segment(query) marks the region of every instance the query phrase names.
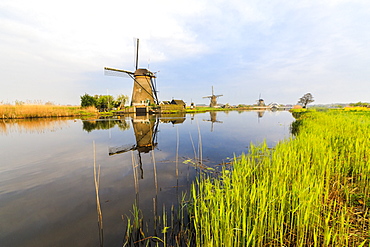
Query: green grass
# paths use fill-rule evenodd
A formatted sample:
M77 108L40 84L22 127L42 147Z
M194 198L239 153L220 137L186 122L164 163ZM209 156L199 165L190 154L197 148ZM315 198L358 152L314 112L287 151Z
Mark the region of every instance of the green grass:
M265 143L257 146L251 145L249 153L236 158L231 169L224 169L220 177L215 178L205 175L192 186L193 205L189 209L195 230L197 246L360 246L369 245L370 236L368 230L369 225L370 183L370 112L360 111L337 110L325 112L312 112L308 111L298 114L297 136L278 144L272 151Z

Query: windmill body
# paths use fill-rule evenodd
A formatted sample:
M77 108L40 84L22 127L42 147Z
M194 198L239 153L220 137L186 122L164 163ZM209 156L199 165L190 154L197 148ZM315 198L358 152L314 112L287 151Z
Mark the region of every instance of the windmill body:
M265 102L264 101L261 97L261 93L259 96L259 98L257 102L257 106L261 106L259 107L264 106L265 106Z
M134 74L134 84L133 86L131 106L156 104L157 103L154 91L155 89L152 85L152 81L155 77L153 73L146 69L137 69Z
M210 105L208 106L213 107L211 108L217 107L217 98L222 96L224 95L214 95L213 85L212 88L212 95L210 96L206 96L202 98L210 98Z
M131 106L135 106L136 110L142 106L146 107L152 104L158 104L157 92L156 90L155 75L147 69L143 68L138 69L138 53L139 41L137 38L137 40L136 68L135 72L128 71L124 70L105 67L104 69L107 75L116 75L118 76L127 75L134 80L131 101Z

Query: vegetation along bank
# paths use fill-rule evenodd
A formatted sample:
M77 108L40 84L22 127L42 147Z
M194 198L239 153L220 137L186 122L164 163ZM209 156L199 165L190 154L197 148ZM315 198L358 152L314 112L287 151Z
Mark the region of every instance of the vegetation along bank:
M293 113L297 119L292 125L292 131L295 136L278 144L274 149L267 148L267 144L251 145L249 153L237 158L230 169L224 169L221 175L215 178L206 174L192 186L192 202L189 211L194 229L197 246L368 246L370 242L369 225L370 191L370 110L352 108L352 110L345 109L320 112L303 110Z
M32 118L36 118L59 117L78 117L98 115L98 113L95 107L90 107L68 106L46 105L0 105L0 119L11 119Z

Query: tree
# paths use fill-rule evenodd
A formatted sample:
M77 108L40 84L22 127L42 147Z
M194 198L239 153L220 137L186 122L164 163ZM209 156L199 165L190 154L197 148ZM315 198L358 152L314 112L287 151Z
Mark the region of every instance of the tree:
M86 95L81 96L81 106L83 107L94 106L100 111L108 111L112 109L112 108L116 108L123 107L128 100L128 96L122 94L117 96L117 100L111 95L97 95L91 96L86 93L84 94Z
M80 95L81 101L81 107L96 106L96 99L92 96L88 95L86 92L85 95L81 96Z
M359 101L361 102L353 103L348 104L353 107L369 107L370 105L370 103L363 102Z
M298 104L302 104L302 107L305 108L306 108L307 104L314 102L314 101L313 97L311 93L307 93L301 97L298 102Z
M100 109L98 110L101 111L108 111L112 108L114 99L113 96L109 95L96 95L94 96L96 99L96 108Z
M125 104L128 100L128 96L126 95L121 94L120 96L119 94L114 102L114 107L119 108L123 108Z

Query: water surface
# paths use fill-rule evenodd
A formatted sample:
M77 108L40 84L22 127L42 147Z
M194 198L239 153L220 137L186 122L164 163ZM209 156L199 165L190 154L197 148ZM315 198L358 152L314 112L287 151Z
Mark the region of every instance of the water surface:
M259 143L265 140L271 148L279 141L289 137L289 128L293 118L289 112L242 112L233 111L196 114L155 116L128 117L106 120L81 120L77 119L63 120L29 120L0 122L0 246L99 246L100 242L97 220L96 201L93 172L94 158L94 144L96 164L100 169L100 200L103 214L104 246L122 246L125 227L125 218L131 214L132 206L136 199L145 216L151 225L150 219L155 213L154 207L162 209L163 205L169 208L172 204L176 205L178 199L183 191L187 191L196 174L196 169L191 162L201 157L204 164L211 167L215 166L247 151L251 142Z

